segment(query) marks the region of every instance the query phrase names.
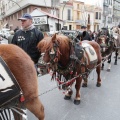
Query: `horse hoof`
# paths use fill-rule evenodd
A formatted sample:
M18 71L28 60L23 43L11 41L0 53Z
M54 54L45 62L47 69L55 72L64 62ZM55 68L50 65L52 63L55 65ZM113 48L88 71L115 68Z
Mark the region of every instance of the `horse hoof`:
M70 100L71 98L71 96L67 96L65 95L64 99L66 100Z
M77 105L81 104L80 103L80 100L74 100L74 104Z
M116 61L114 64L115 65L117 65Z
M97 83L96 86L99 87L101 86L101 83Z
M110 69L107 69L107 72L110 72Z
M83 83L82 86L83 87L87 87L87 83Z

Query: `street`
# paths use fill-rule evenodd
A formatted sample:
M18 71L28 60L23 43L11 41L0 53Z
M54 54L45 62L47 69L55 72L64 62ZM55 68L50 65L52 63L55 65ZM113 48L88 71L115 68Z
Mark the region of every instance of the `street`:
M82 88L81 86L81 101L80 105L74 105L75 88L73 84L73 94L71 100L64 100L64 96L63 91L61 91L57 88L56 87L56 83L55 81L51 81L51 76L49 75L45 75L41 77L38 77L39 85L39 93L40 97L39 97L44 106L45 112L45 120L120 120L120 102L119 104L120 98L120 72L119 74L120 68L120 61L118 58L118 65L114 65L114 54L113 52L112 63L111 72L107 72L106 70L107 68L107 64L105 61L105 68L102 72L101 70L102 85L100 88L96 87L96 72L95 70L90 74L87 88ZM37 120L37 119L31 112L27 111L28 119L29 120ZM6 42L8 41L4 39L3 41L0 41L4 44L8 43Z
M74 105L73 100L74 102L75 91L74 84L73 86L73 90L74 92L72 97L71 100L64 100L64 96L63 91L59 91L58 89L54 89L52 90L51 89L56 87L56 82L50 80L51 75L46 75L38 78L39 84L39 94L41 94L49 90L51 90L51 91L48 92L40 96L40 100L41 100L44 106L45 110L45 120L120 120L120 102L119 104L120 98L120 72L119 74L120 68L120 60L118 60L118 65L114 65L114 58L112 58L112 65L111 72L108 72L106 71L107 67L107 63L105 63L105 68L101 73L102 82L102 86L98 88L96 86L96 72L95 70L90 74L87 88L82 88L81 86L81 101L80 105ZM28 120L38 120L32 114L28 111Z

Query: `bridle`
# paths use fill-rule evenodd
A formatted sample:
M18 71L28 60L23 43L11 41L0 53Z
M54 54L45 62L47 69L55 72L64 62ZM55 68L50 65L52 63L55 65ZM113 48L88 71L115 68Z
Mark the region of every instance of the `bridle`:
M53 47L52 48L49 52L50 59L50 63L54 64L58 62L58 58L61 53L60 52L59 47L59 43L57 41L53 43Z
M59 42L57 40L54 42L53 43L52 47L51 47L48 49L43 53L41 53L42 60L43 58L44 60L44 55L47 54L49 54L50 60L50 62L45 65L49 66L50 70L51 68L53 72L52 75L52 79L57 81L59 88L59 90L60 88L61 90L60 85L64 91L67 87L67 86L71 86L75 80L76 79L72 79L76 76L73 75L75 75L74 71L75 73L75 65L73 61L69 60L68 64L65 66L64 66L60 63L59 58L61 54L59 46Z

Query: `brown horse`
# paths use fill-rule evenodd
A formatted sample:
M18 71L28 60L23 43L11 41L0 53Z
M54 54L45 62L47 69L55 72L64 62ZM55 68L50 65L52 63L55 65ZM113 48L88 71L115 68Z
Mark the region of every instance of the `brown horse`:
M34 64L29 56L20 48L15 45L10 45L0 44L0 55L4 60L8 66L18 82L23 92L23 94L25 98L26 102L25 103L25 107L31 111L39 120L44 120L44 108L41 102L38 97L38 83L36 71L34 65Z
M117 65L117 61L118 51L115 47L116 46L115 43L116 45L116 40L111 36L108 37L107 35L99 35L101 36L97 36L96 42L100 45L101 49L102 59L103 59L102 66L102 71L104 68L104 63L107 59L108 61L108 66L107 71L109 72L111 68L111 60L112 54L115 50L115 60L114 64Z
M116 26L115 26L110 30L112 31L112 35L115 43L115 51L116 49L115 55L115 59L117 59L117 55L119 60L120 58L120 28Z
M101 62L101 56L99 44L93 41L85 41L81 42L82 46L83 44L85 45L80 52L83 50L83 53L81 58L77 59L72 59L73 47L73 45L71 45L71 41L70 40L67 36L61 35L56 35L56 34L52 37L44 36L43 40L39 42L38 46L37 46L39 50L42 54L43 60L47 63L51 62L50 63L50 67L52 68L53 72L53 77L55 77L59 79L55 79L60 83L58 84L63 84L63 89L67 88L67 92L65 94L65 98L66 100L71 98L72 93L73 93L71 88L70 88L75 79L76 80L76 84L75 86L76 90L76 94L74 102L76 105L80 104L80 88L82 80L83 78L84 80L84 81L82 85L83 87L87 87L87 80L88 76L92 69L96 68L97 76L98 74L97 82L96 86L99 87L101 86L100 70ZM89 50L92 52L88 54L94 55L96 55L96 57L95 61L91 62L91 59L93 59L93 57L90 58L85 49ZM66 81L62 82L61 81L63 77L65 78L64 80ZM94 50L91 49L93 48Z

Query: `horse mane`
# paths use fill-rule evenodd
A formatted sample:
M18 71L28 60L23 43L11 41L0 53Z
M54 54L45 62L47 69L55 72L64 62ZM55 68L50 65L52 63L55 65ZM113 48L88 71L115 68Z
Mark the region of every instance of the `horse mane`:
M46 36L38 43L37 47L40 52L42 47L44 49L46 50L50 43L50 38L52 37L48 36Z
M62 52L66 52L67 49L67 52L70 48L69 45L70 41L68 37L63 35L56 35L56 38L53 37L52 40L51 44L53 44L54 40L57 42L58 42L60 49L61 54Z
M44 36L44 38L38 43L37 47L39 50L40 52L40 48L44 49L45 50L49 50L53 47L53 43L57 43L60 47L60 51L62 52L66 52L64 51L69 50L69 43L70 41L68 37L67 36L54 34L51 38L51 36Z

